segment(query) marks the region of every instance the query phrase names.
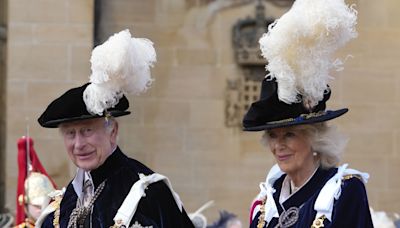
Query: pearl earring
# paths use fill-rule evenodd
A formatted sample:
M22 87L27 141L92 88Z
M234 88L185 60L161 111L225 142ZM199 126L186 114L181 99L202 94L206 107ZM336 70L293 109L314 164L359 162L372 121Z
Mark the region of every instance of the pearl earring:
M317 156L317 152L313 152L313 156Z

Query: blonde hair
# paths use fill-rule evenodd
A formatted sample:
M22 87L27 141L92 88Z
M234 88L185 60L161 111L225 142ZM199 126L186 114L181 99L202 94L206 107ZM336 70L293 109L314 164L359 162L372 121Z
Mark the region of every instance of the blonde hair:
M312 152L316 152L319 156L321 167L325 169L331 168L337 166L341 160L341 158L348 141L348 138L337 130L335 126L328 125L324 122L321 123L309 124L293 126L293 129L301 131L305 134L310 141ZM266 130L262 137L262 144L266 146L268 145L268 130Z

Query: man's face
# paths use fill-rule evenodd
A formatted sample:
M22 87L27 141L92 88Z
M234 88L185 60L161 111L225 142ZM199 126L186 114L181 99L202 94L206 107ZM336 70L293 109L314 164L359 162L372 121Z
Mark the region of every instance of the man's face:
M66 148L72 162L78 167L87 171L94 170L104 163L107 158L112 152L116 145L116 141L118 130L117 122L113 121L107 123L104 118L94 118L96 119L82 120L63 124L59 127L63 136ZM107 124L111 124L111 126L107 126Z

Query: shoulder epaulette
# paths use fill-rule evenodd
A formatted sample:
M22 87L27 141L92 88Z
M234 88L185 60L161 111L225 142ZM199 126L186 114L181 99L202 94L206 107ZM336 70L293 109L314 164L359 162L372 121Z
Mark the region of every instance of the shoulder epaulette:
M57 228L59 227L60 205L65 192L65 188L60 189L62 190L56 190L50 193L49 195L52 200L44 209L39 217L36 221L35 227L41 227L47 216L54 212L54 216L53 223L54 227Z
M53 226L56 228L60 227L59 226L60 209L60 207L61 201L63 196L62 196L59 195L54 197L54 201L51 204L51 206L55 209L54 213Z
M354 174L347 174L349 175L344 175L342 179L345 181L353 178L358 178L356 179L362 180L362 177L360 175Z

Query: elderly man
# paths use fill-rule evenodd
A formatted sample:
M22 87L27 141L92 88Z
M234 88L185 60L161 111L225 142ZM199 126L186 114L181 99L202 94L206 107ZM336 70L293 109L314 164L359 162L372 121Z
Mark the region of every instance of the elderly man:
M77 167L77 174L66 188L65 193L55 194L55 200L45 211L39 219L36 225L40 227L137 227L166 227L177 228L182 227L189 228L193 226L184 209L178 196L173 190L167 178L154 172L143 164L126 156L117 145L117 139L119 126L115 117L131 114L128 110L129 103L126 97L120 93L116 93L118 98L111 101L103 100L98 96L90 97L87 93L93 85L97 89L105 84L96 84L92 82L69 90L50 104L38 120L41 126L48 128L59 128L68 154L71 160ZM127 40L128 47L121 47L121 51L128 50L132 52L130 43L135 41L127 30L113 36L116 40L111 40L99 49L110 47L117 54L120 48L112 45L114 41L119 45ZM106 104L115 103L95 113L93 104L100 101ZM93 69L96 48L92 55L92 73ZM107 74L111 81L114 73L108 71ZM109 91L110 87L98 94L103 95ZM107 57L99 56L102 61L107 62ZM122 38L128 33L129 39ZM91 81L96 81L91 73ZM123 58L127 58L126 52Z

